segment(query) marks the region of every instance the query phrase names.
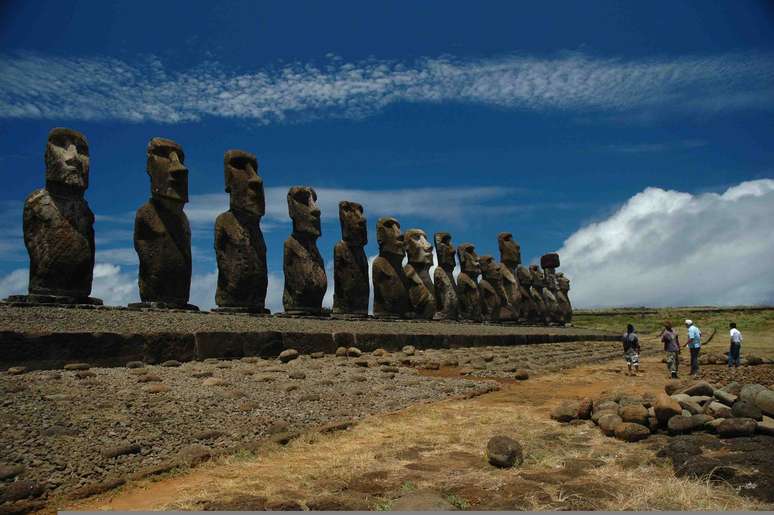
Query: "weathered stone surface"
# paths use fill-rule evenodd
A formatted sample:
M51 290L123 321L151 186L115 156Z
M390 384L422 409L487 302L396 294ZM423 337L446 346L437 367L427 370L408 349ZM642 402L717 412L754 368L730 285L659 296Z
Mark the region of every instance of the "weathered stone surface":
M456 320L458 317L458 305L457 286L456 281L453 275L453 271L456 265L455 252L451 242L452 238L450 234L446 232L436 232L434 238L438 265L434 271L434 288L436 307L436 313L434 318L438 320Z
M563 294L559 286L559 280L554 268L544 268L545 287L544 296L551 318L552 322L558 325L566 323L571 316L571 308L568 301ZM556 255L558 260L558 254L548 254L551 255Z
M765 414L769 416L774 417L774 391L769 389L765 389L758 392L755 397L755 405Z
M487 457L490 464L500 468L509 468L520 465L523 461L523 453L521 445L510 437L499 435L490 439L487 445Z
M339 205L339 217L343 239L334 246L334 291L333 314L346 314L367 316L368 312L370 289L368 273L368 260L365 253L364 247L367 243L367 223L362 205L355 202L341 201Z
M161 303L157 306L188 307L192 266L191 257L191 234L189 222L183 210L184 205L188 200L188 170L184 165L184 154L181 146L170 140L154 137L147 146L147 172L151 180L151 199L137 210L134 231L134 246L139 258L139 287L141 300L145 303Z
M718 389L714 391L714 398L720 402L728 406L732 406L736 401L738 397L723 390Z
M758 421L762 420L762 410L756 405L747 401L739 400L732 406L731 411L732 416L738 418L750 418Z
M557 289L558 288L557 298L563 310L564 322L567 324L571 323L573 312L571 302L569 298L570 280L561 271L556 274Z
M657 398L653 406L656 418L661 426L666 426L669 419L682 413L682 409L679 403L667 395L662 393L657 396Z
M28 480L18 480L3 487L0 491L0 502L10 502L24 499L40 497L45 491L45 486L34 481Z
M479 261L482 273L482 279L479 284L479 292L482 308L482 318L486 320L498 321L513 320L519 319L514 311L504 286L501 268L500 264L495 261L492 256L485 255L480 257Z
M687 434L694 430L697 426L697 420L695 420L690 416L678 415L670 418L667 425L670 434Z
M432 246L428 241L426 233L420 229L410 229L405 232L404 238L408 262L404 267L404 273L408 281L407 283L409 298L415 318L424 319L431 319L435 316L436 310L434 287L428 271L433 264Z
M727 406L718 402L710 402L704 409L704 413L717 418L729 418L733 416L730 408Z
M693 415L703 413L703 409L700 405L695 402L691 400L683 400L679 402L680 406L685 410L689 411Z
M755 433L757 425L756 426L756 421L750 418L728 418L718 425L716 429L718 435L724 438L746 436L750 436Z
M399 222L394 218L380 218L377 223L377 240L379 248L379 256L374 259L372 266L372 282L374 295L373 306L373 315L378 318L408 318L412 310L407 286L408 280L405 275L402 263L405 253L405 244Z
M641 424L630 422L623 422L615 426L614 431L615 438L628 442L635 442L647 438L650 434L649 428Z
M317 247L316 241L321 234L320 219L321 214L317 202L317 196L313 187L295 186L288 191L287 199L289 214L293 222L293 231L290 237L285 241L283 267L285 280L283 298L284 312L294 314L320 314L322 310L322 301L327 289L327 278L322 258Z
M477 279L481 272L478 256L475 251L475 247L469 243L463 243L457 247L457 253L461 269L457 279L458 291L458 312L460 320L477 321L482 321L481 303Z
M513 378L517 380L521 381L529 379L529 373L527 370L523 369L517 369L514 373L514 374Z
M540 306L540 315L539 320L544 323L551 323L558 317L558 304L553 296L546 288L545 274L539 266L535 265L530 265L529 270L532 276L532 294L534 298L539 299L538 305Z
M535 318L535 307L530 295L528 286L520 283L517 268L521 263L520 247L509 232L500 232L497 237L501 263L500 270L506 295L511 306L511 313L512 319L521 322L526 322Z
M577 401L566 400L554 408L551 412L551 418L552 418L560 422L568 422L578 417L579 408L581 404Z
M0 480L3 480L15 477L20 474L25 470L24 466L20 465L14 465L0 464Z
M135 443L123 443L117 445L109 446L102 449L102 455L107 458L114 458L123 455L140 453L141 449L140 445Z
M647 426L648 420L648 411L642 404L633 404L622 406L619 411L619 414L624 422L639 424L643 426Z
M279 359L284 363L291 361L298 358L299 354L297 350L293 349L286 349L279 354Z
M714 387L706 381L699 381L688 386L678 391L678 393L683 393L690 396L707 396L712 397L714 393Z
M603 433L608 436L614 436L615 429L618 425L624 423L619 415L612 413L601 415L598 420L598 424Z
M258 164L255 155L239 150L228 150L224 156L224 169L225 191L229 193L230 209L216 217L214 233L214 245L218 268L218 278L215 302L220 308L240 308L258 313L266 313L265 303L268 281L266 257L266 246L259 222L265 213L265 199L263 181L258 174Z
M50 130L45 153L45 188L33 191L25 200L23 212L23 226L24 242L30 258L29 285L30 301L35 301L35 296L41 296L39 300L46 302L45 296L51 296L50 302L57 302L57 297L62 297L62 303L102 304L100 300L90 298L92 284L95 249L93 224L94 216L83 196L89 184L89 153L88 144L83 134L72 129L57 128Z

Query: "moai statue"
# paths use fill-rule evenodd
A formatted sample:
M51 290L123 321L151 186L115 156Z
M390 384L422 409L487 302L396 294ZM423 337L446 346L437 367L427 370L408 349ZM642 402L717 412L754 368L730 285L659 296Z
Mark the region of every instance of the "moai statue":
M45 152L45 188L33 191L25 200L23 212L23 230L24 240L30 259L28 295L15 295L8 298L8 302L64 304L86 304L101 305L102 301L91 296L95 248L93 224L94 216L84 196L89 180L89 155L88 144L83 134L72 129L56 128L50 131Z
M529 321L534 315L536 309L529 292L529 286L521 284L518 277L517 268L521 263L520 246L513 238L511 233L502 232L498 234L498 245L500 253L500 269L503 280L503 286L511 306L511 319L523 323Z
M340 201L339 206L339 216L343 238L334 246L334 286L333 311L334 315L345 315L349 317L367 317L368 313L370 290L368 272L368 262L364 249L367 242L367 224L362 204L346 201Z
M429 268L433 265L432 246L427 239L426 233L420 229L409 229L405 234L404 238L408 262L403 269L408 281L408 287L409 297L415 317L421 319L432 319L436 312L436 306L434 292L434 286L429 274Z
M255 155L239 150L228 150L224 156L224 169L225 191L229 193L230 209L218 216L215 222L215 235L214 244L218 267L218 278L216 294L216 303L219 307L214 311L229 312L246 312L262 314L270 313L265 308L265 301L268 277L266 259L266 246L260 227L260 221L265 212L265 198L262 178L258 174L258 165Z
M559 255L555 253L549 253L541 256L541 265L543 272L545 282L544 297L552 324L564 324L564 309L561 301L558 295L559 292L555 274L555 270L560 264Z
M196 306L188 304L192 270L190 225L183 209L188 199L188 170L184 164L184 155L182 147L174 141L154 137L147 146L147 172L151 181L151 199L137 210L134 227L134 245L139 257L139 286L141 303L130 304L129 308L172 308L197 310Z
M481 301L483 319L491 321L509 320L513 318L513 314L511 304L504 288L502 275L500 266L491 255L480 256L479 261L482 274L482 278L479 284L479 293Z
M315 243L321 234L320 210L317 205L317 196L314 188L303 186L290 187L287 197L289 213L293 223L293 232L284 244L284 284L283 303L286 314L295 315L322 315L322 301L327 289L327 279L323 260Z
M562 272L556 273L556 278L558 287L558 291L562 299L562 303L564 307L564 318L563 320L565 324L570 324L572 320L572 306L569 299L570 281Z
M542 270L536 265L530 265L529 268L532 278L531 293L539 307L539 323L548 324L551 322L552 318L551 306L546 303L545 288L545 279Z
M394 218L380 218L377 224L377 240L379 248L379 255L372 263L372 278L374 295L373 312L376 318L407 318L411 316L411 306L407 286L408 280L405 275L402 264L405 253L404 237L401 233L399 222Z
M531 324L543 323L544 319L543 313L545 312L542 296L538 295L532 287L533 279L530 269L522 265L518 265L516 269L516 274L523 300L526 304L527 308L527 322Z
M434 235L436 254L438 261L438 265L434 271L434 288L436 304L436 313L433 319L442 320L456 320L458 317L458 309L457 286L453 275L453 271L456 265L454 248L451 243L451 234L444 232L439 232Z
M458 246L457 251L458 258L460 263L461 271L457 278L458 312L459 319L470 321L481 321L482 319L480 298L477 279L481 272L480 268L479 259L475 251L475 247L469 243L464 243Z

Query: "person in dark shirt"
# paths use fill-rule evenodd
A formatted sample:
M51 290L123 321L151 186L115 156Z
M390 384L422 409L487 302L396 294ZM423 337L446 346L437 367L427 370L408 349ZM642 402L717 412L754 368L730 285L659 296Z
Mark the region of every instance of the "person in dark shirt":
M677 378L680 348L678 334L673 329L670 321L666 321L664 324L664 329L661 335L661 340L664 345L664 350L666 354L666 358L667 368L672 378Z
M629 375L637 375L639 368L639 360L640 346L638 336L633 325L628 323L627 327L627 331L623 336L622 340L624 352L624 357L627 363Z

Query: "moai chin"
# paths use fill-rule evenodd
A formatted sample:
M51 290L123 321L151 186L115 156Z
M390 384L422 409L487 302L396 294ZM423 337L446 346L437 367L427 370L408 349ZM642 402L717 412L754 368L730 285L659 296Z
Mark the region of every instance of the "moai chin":
M95 250L94 233L94 216L84 196L89 180L89 149L85 136L77 131L65 128L54 128L49 133L45 153L45 188L33 191L25 200L23 211L23 228L24 242L30 258L28 295L14 295L5 300L11 302L65 304L102 304L102 300L89 297L92 287Z
M512 318L512 314L511 305L503 285L503 281L501 268L491 255L480 256L479 261L482 274L482 278L479 284L479 291L482 309L482 319L493 321L507 320Z
M266 247L259 220L265 215L265 196L262 178L258 174L258 163L255 155L241 150L229 150L224 155L224 173L225 191L229 193L230 209L218 216L215 222L215 235L214 244L218 268L218 278L216 296L217 312L244 312L267 314L265 303L268 280L266 257Z
M322 313L322 301L327 289L327 279L323 260L315 243L321 234L321 215L317 202L317 196L314 188L303 186L290 187L287 197L289 214L293 224L293 232L284 244L283 271L285 277L283 299L284 310L287 314L308 315L318 315Z
M373 313L376 318L408 318L412 316L411 307L407 286L408 280L405 275L402 264L405 253L404 237L401 233L399 222L394 218L387 217L377 220L377 240L379 248L379 256L374 259L372 266L372 282L374 294Z
M457 253L460 264L461 271L457 278L458 312L459 319L470 321L481 321L482 319L480 298L477 279L481 272L478 256L475 251L475 247L469 243L463 243L457 247Z
M452 236L446 232L439 232L434 234L434 239L438 264L434 271L434 287L436 306L436 313L433 319L442 320L456 320L458 317L458 308L457 285L453 275L453 271L456 265L454 248L451 242Z
M500 254L500 269L503 280L503 287L511 306L509 319L524 323L529 321L534 316L535 308L529 293L529 287L521 284L517 270L521 262L521 256L520 247L509 232L502 232L497 235Z
M368 262L364 248L367 243L367 223L362 204L342 200L339 204L339 217L343 239L334 246L334 287L333 310L334 315L342 315L358 317L367 317L370 291L368 272Z
M572 320L572 306L569 299L570 281L562 272L556 274L558 290L562 297L565 304L564 319L564 324L570 324Z
M436 306L434 294L434 286L429 274L429 270L433 263L432 246L428 241L426 233L420 229L410 229L405 232L404 238L408 262L404 267L404 272L408 280L409 298L416 318L425 319L432 319L436 312Z
M558 289L558 284L556 279L555 270L560 264L559 257L557 253L551 253L541 256L541 265L543 272L545 285L544 292L544 297L550 317L552 323L559 325L564 323L566 308L561 297L561 293Z
M188 172L182 147L174 141L161 138L152 138L147 147L147 163L146 170L151 182L151 198L137 210L134 227L134 245L139 258L139 286L141 303L130 304L129 308L171 308L197 310L196 306L188 305L192 270L190 225L183 209L188 200Z
M544 324L549 324L552 319L552 306L546 302L545 287L545 279L542 270L536 265L529 265L529 271L532 278L531 293L539 307L539 321Z

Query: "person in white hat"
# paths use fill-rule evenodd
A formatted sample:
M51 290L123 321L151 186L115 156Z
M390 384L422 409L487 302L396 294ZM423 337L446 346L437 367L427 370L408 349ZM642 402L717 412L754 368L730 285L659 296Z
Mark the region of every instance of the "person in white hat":
M686 346L690 352L690 375L697 375L699 371L699 365L698 360L701 347L701 331L690 319L686 319L685 324L687 328L688 340Z

